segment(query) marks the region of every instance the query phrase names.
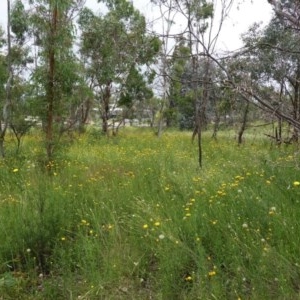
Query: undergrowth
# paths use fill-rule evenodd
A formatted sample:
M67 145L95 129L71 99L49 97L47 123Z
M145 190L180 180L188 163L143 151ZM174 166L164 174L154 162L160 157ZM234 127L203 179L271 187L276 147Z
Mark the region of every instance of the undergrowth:
M0 184L1 188L0 211L0 299L295 299L300 297L300 204L299 149L293 145L277 147L263 137L249 136L243 145L238 146L231 135L223 131L215 141L204 133L203 148L204 159L202 170L197 166L197 146L191 143L191 134L184 132L167 132L159 139L149 130L136 129L120 131L119 135L108 139L93 132L80 136L52 162L52 175L42 171L38 159L40 155L39 138L33 135L26 137L22 146L22 154L1 161Z

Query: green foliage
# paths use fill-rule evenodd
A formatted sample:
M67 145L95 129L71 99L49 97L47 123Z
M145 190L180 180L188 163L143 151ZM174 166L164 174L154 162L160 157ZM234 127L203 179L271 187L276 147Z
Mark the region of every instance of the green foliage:
M5 92L5 84L7 80L7 68L6 57L2 54L0 52L0 97L3 98L4 98ZM5 43L4 32L0 26L0 50L4 45ZM3 104L3 103L1 100L0 105L1 108Z
M22 44L25 40L25 36L28 32L29 27L28 24L28 15L25 10L25 8L21 0L16 0L13 4L13 6L11 12L11 29L12 31L15 35L17 41Z
M239 81L248 82L248 86L251 86L252 93L255 94L260 103L271 115L276 111L277 118L287 120L296 127L299 120L299 106L294 103L298 103L299 87L296 83L299 79L300 73L299 60L300 62L299 50L299 36L297 27L287 26L284 21L276 15L265 28L260 28L258 24L254 24L243 37L246 46L248 47L249 51L235 60L234 64L239 63L239 67L235 69L233 73ZM298 140L298 128L295 130L294 139ZM284 2L283 7L288 4Z
M190 8L193 14L195 14L196 19L197 21L204 20L210 18L212 18L214 10L214 6L213 2L208 2L205 0L201 0L203 1L192 1Z
M169 105L165 113L167 121L169 125L178 125L178 120L180 128L189 128L193 127L194 109L193 100L186 93L186 86L184 78L183 79L185 70L190 58L190 51L189 47L185 44L184 40L179 40L174 50L172 57L170 61L170 71L171 81L169 89Z
M118 0L98 0L98 2L102 2L106 4L109 10L113 12L116 16L126 19L130 19L136 12L133 5L130 1Z
M85 83L81 65L73 50L75 35L75 26L73 22L75 14L79 12L83 3L81 0L73 1L66 0L62 1L37 1L30 1L31 9L29 15L28 22L31 35L38 50L38 58L35 62L35 67L31 75L31 81L33 93L31 99L36 99L36 113L42 121L45 134L46 153L49 161L54 153L54 149L58 149L58 142L62 134L84 121L76 114L78 106L82 105L82 110L84 110L84 105L91 94L89 91L83 98L80 90L87 91L87 87Z
M1 25L0 28L0 48L2 48L6 43L6 39L4 37L4 31Z
M140 101L147 100L153 97L153 93L151 89L148 88L145 81L143 77L134 66L130 70L125 83L123 86L124 91L123 93L121 92L120 100L118 101L119 105L131 107L132 103L136 101Z
M160 48L160 42L158 38L147 34L145 19L133 6L130 2L122 0L123 1L103 1L107 6L108 10L106 14L98 16L85 7L80 15L78 22L82 32L81 39L81 52L86 68L87 79L93 91L97 106L100 110L100 114L102 121L102 129L104 133L108 134L108 119L110 115L110 102L113 101L130 109L138 102L144 101L151 98L153 93L147 85L153 81L154 76L154 72L144 72L142 66L148 65L152 63ZM113 90L121 90L117 93L114 93L114 99L111 98Z
M7 71L6 60L4 56L0 55L0 97L3 98L5 94L5 90L4 85L6 83L7 79ZM0 103L0 104L2 108L2 103Z

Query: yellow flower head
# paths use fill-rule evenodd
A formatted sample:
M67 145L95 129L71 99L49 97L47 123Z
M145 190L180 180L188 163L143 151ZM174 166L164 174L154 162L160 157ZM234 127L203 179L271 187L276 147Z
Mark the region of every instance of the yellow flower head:
M294 181L293 184L295 187L300 185L300 182L298 181Z

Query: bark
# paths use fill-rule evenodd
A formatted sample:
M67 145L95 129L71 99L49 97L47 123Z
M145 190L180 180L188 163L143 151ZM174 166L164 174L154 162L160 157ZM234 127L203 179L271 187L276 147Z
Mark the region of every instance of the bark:
M217 139L217 133L219 129L220 121L221 117L220 119L220 114L217 112L215 114L215 118L214 122L213 131L212 138ZM215 109L217 110L217 108Z
M276 129L275 134L277 143L281 143L282 141L282 121L279 117L278 119L278 127L276 127Z
M48 62L49 68L48 79L48 83L46 96L47 106L46 141L46 145L47 159L49 163L53 157L54 143L54 130L53 126L54 118L54 109L55 93L54 88L55 88L54 84L55 78L55 42L57 31L58 14L58 10L57 3L55 3L55 7L53 8L52 15L50 35L49 51Z
M3 122L0 121L0 155L3 159L5 156L5 145L4 147L6 133L10 120L12 104L11 101L12 101L11 96L11 87L13 78L13 74L11 58L11 45L10 14L11 9L10 6L10 0L7 0L7 38L8 48L7 61L8 79L6 85L6 98L2 114L3 112L2 118L3 116Z
M5 152L4 143L5 131L3 134L3 130L1 130L0 141L0 154L3 159L5 156Z
M109 102L111 95L111 86L112 82L113 81L109 80L106 85L105 90L103 95L102 104L102 131L103 133L108 135L108 128L109 110Z
M289 124L300 130L300 122L297 120L281 111L278 107L274 107L269 103L253 92L251 88L241 87L237 85L233 82L229 82L234 90L245 100L255 105L261 109L281 118ZM252 98L256 100L254 102Z
M243 135L246 128L247 122L247 118L249 110L249 102L246 102L246 105L243 115L242 123L240 129L238 133L238 145L241 145L243 140Z
M275 13L280 19L284 19L288 21L289 23L298 28L300 24L299 19L295 16L297 15L296 11L299 11L299 7L295 7L294 9L295 15L293 15L290 13L285 12L282 8L281 4L279 0L268 0L269 3L273 6Z
M197 122L197 126L198 130L197 135L198 151L198 159L199 167L202 168L202 130L201 125L202 127L201 116L201 112L198 113Z
M78 123L77 128L79 132L79 133L83 133L85 128L86 123L87 124L91 106L91 102L90 99L88 99L83 103L81 104L78 110L75 114L75 123Z
M294 88L294 109L293 113L294 117L295 120L299 121L300 111L300 83L299 85L300 79L300 63L298 62L296 73L296 78ZM294 128L293 136L293 140L296 141L298 141L298 129L296 128Z

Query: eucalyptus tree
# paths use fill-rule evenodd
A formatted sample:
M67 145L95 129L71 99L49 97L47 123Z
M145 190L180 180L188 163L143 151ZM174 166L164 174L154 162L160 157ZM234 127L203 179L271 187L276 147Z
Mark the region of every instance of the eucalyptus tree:
M187 91L185 76L188 63L190 59L190 50L187 44L185 39L182 37L178 37L176 41L173 53L168 63L170 67L169 75L170 81L168 95L168 99L169 105L165 113L167 126L178 126L179 124L180 129L189 129L193 128L194 122L194 110L192 106L191 107L192 100L189 93Z
M175 11L178 15L178 19L184 20L180 32L176 37L181 36L185 39L189 48L189 61L191 76L191 84L192 88L190 91L193 100L191 104L194 108L194 132L193 136L197 135L199 154L198 159L200 167L202 166L202 155L201 132L205 122L205 116L207 107L209 100L209 93L211 81L211 73L210 68L213 64L210 61L218 62L218 58L215 55L216 46L223 23L232 5L232 0L211 1L201 0L179 0L171 2L159 0L155 0L154 3L160 3L164 4L169 3L169 10ZM203 76L199 77L199 72L200 64Z
M65 129L65 125L70 121L69 115L72 105L78 100L75 96L76 90L81 83L79 63L73 51L75 36L75 28L74 19L84 4L85 0L31 0L29 3L29 27L38 51L38 57L36 63L36 67L33 72L31 78L39 105L39 114L41 117L45 134L45 144L47 159L48 162L53 159L55 149L58 145L58 141Z
M293 124L294 128L293 139L298 140L300 126L300 53L299 49L300 45L300 26L299 22L300 14L300 6L299 1L289 0L282 2L274 0L269 0L269 3L273 6L276 18L272 20L264 33L264 36L260 42L261 47L265 48L276 63L275 73L273 71L273 76L280 86L278 101L273 101L273 105L275 102L275 108L278 109L286 115L290 115L297 124ZM279 120L286 118L279 116Z
M5 56L2 52L4 46L6 41L4 34L4 30L3 30L0 25L0 99L1 99L0 103L2 106L3 100L4 98L5 100L5 85L7 78L7 72L5 60Z
M11 33L10 35L11 29L10 18L11 4L10 0L7 0L7 41L6 39L7 45L7 52L5 60L6 70L6 76L7 76L5 84L5 95L4 99L1 104L2 114L0 120L0 154L3 158L5 156L4 143L7 128L9 124L11 113L12 104L11 101L11 87L13 79L13 75L11 57Z
M181 129L193 129L195 126L195 107L194 103L195 89L194 83L197 82L197 88L200 92L203 88L204 76L207 77L206 70L204 67L206 63L203 58L199 58L199 64L196 73L193 67L194 62L191 58L190 52L190 48L186 39L180 37L177 41L172 56L169 61L170 67L170 75L171 80L169 90L169 106L167 118L167 123L175 122L177 120ZM218 78L217 70L214 63L210 61L209 72L209 79L208 77L209 84L207 109L211 120L211 115L214 110L214 106L217 106L218 92L219 88L217 82L217 76ZM206 114L204 111L202 117L206 124L208 122Z
M30 91L30 85L27 79L30 71L30 66L33 61L32 54L28 42L29 28L28 15L24 6L21 0L17 0L12 3L12 5L9 18L11 27L10 34L10 58L11 70L13 79L10 87L11 91L11 99L9 126L14 133L17 140L17 151L19 150L21 139L35 123L26 117L33 114L33 104L32 97L29 97Z
M274 137L278 143L282 143L281 130L282 120L287 122L294 127L291 139L298 140L298 132L300 128L300 55L299 49L300 45L300 39L299 30L294 26L282 19L280 15L276 15L264 29L260 29L257 25L252 26L243 38L247 50L239 58L241 63L239 71L235 70L232 74L239 74L243 79L243 85L239 84L239 93L264 111L278 119L278 127L275 131ZM247 78L252 80L246 80Z
M224 20L225 20L233 2L232 0L210 1L205 0L201 1L191 0L184 3L184 14L187 20L188 37L192 58L192 69L195 77L192 80L194 97L195 113L195 127L193 135L194 137L197 133L198 147L198 156L199 166L202 167L202 136L201 132L205 126L206 112L212 88L212 69L217 60L215 56L216 45L221 31ZM220 11L219 15L215 12L219 3L221 5L219 9ZM199 77L198 75L200 66L202 75L199 82Z
M298 131L300 130L299 109L299 45L299 40L300 25L298 21L300 17L300 10L299 1L293 0L280 1L276 0L267 0L273 7L275 14L273 18L266 28L262 30L256 25L252 26L244 36L244 41L245 47L240 51L234 54L230 59L242 59L244 63L237 68L228 68L224 63L227 59L221 60L220 66L226 75L227 79L225 85L234 90L245 100L255 105L264 112L277 118L279 123L279 129L277 133L275 132L274 138L280 143L281 141L280 124L284 121L293 126L294 130L292 138L298 140ZM236 80L236 76L246 79L244 80Z
M108 122L110 115L110 102L114 92L115 99L120 100L120 103L129 107L138 99L147 98L150 93L141 74L143 70L140 68L152 62L159 49L160 44L157 38L147 34L145 18L134 7L130 2L123 0L118 1L114 0L102 1L106 5L107 11L104 15L96 15L90 9L85 8L80 15L79 22L81 32L81 42L80 49L86 68L88 81L93 91L97 103L98 103L102 121L102 129L103 133L108 134Z
M6 46L5 55L1 56L1 68L6 67L6 72L1 71L1 87L5 87L5 96L1 94L2 101L0 102L2 113L0 120L1 125L0 128L0 155L3 157L5 153L4 141L7 129L11 127L15 133L16 133L18 128L24 132L24 127L16 126L16 120L21 121L25 127L29 124L24 124L24 118L20 118L21 114L25 114L24 110L19 109L22 104L18 95L21 89L25 87L25 82L22 78L24 75L27 64L31 61L29 54L29 47L25 47L25 36L27 29L27 21L24 6L20 0L15 1L12 3L8 0L7 3L7 14L8 18L7 25L7 37L5 41ZM18 139L18 147L20 144L20 134L16 134L16 135ZM3 33L1 31L1 38L3 41ZM2 40L1 42L1 47L4 45ZM2 83L4 79L5 84Z
M275 13L280 20L287 25L291 26L294 29L299 30L299 20L300 8L300 4L298 0L287 0L283 1L277 0L268 0L268 1L272 6L274 10Z
M6 93L5 88L7 81L7 77L6 56L0 52L0 108L2 113L0 115L0 154L3 158L5 152L4 151L4 143L6 128L6 126L4 122L4 118L3 110L6 100ZM2 50L5 43L4 32L4 31L0 26L0 50Z
M131 112L134 113L135 110L142 110L142 111L136 111L135 113L138 117L143 115L143 111L148 108L146 106L149 102L149 100L153 98L153 91L149 87L143 75L137 70L135 66L131 66L133 67L130 69L124 84L123 83L118 103L118 106L125 108L127 112Z
M155 0L150 0L158 10L159 16L154 24L151 24L160 30L153 30L160 40L162 45L159 54L157 65L156 91L160 98L160 107L158 113L157 135L160 137L163 131L165 120L167 126L171 126L171 120L174 108L173 105L173 101L170 96L170 91L172 79L170 75L173 61L170 59L175 48L176 43L175 41L183 34L178 30L176 21L179 15L178 11L173 9L176 5L176 0L169 0L165 1Z
M24 20L24 8L20 0L14 1L12 4L10 0L7 0L7 27L5 43L6 47L5 56L1 56L1 67L6 66L6 73L2 69L1 75L1 79L5 81L5 96L2 96L3 101L0 102L2 113L0 119L0 155L4 158L5 152L4 142L7 129L12 123L13 114L16 103L14 97L14 90L16 86L18 86L21 74L28 61L28 50L24 46L24 38L23 34L26 29L26 23ZM1 48L4 43L4 34L1 29Z

